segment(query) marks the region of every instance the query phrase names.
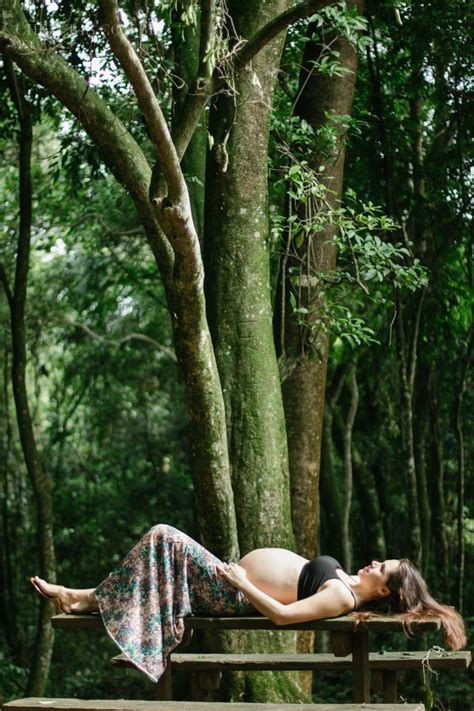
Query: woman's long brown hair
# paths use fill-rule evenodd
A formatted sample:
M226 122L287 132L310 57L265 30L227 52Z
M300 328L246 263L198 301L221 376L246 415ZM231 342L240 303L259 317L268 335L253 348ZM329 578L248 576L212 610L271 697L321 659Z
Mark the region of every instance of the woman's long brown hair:
M451 649L456 650L463 648L466 644L465 626L462 618L454 608L439 603L431 596L426 583L417 568L407 559L401 559L400 564L395 572L390 575L386 584L390 591L390 595L367 604L360 608L362 612L367 611L399 614L409 630L411 623L432 618L440 618L444 630L446 641Z

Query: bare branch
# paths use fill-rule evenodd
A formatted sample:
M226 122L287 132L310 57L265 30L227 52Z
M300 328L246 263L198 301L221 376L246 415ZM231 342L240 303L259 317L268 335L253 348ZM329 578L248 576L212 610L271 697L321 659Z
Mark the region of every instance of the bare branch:
M74 222L68 226L69 228L68 232L69 234L76 229L89 220L96 220L104 230L108 234L112 237L117 237L143 235L143 227L142 225L126 230L112 230L107 223L102 214L92 211L91 212L87 212L82 215Z
M147 123L152 141L168 187L169 197L174 203L179 204L186 200L187 191L178 156L170 134L169 129L156 96L142 64L131 44L121 28L118 19L118 6L116 0L101 0L102 22L104 30L113 51L132 86Z
M159 350L175 363L177 362L176 356L174 350L163 345L154 339L145 334L135 333L131 333L117 340L107 338L95 332L86 324L72 320L65 319L56 322L59 324L72 327L82 331L88 336L94 340L101 343L119 348L129 341L140 341L148 344Z

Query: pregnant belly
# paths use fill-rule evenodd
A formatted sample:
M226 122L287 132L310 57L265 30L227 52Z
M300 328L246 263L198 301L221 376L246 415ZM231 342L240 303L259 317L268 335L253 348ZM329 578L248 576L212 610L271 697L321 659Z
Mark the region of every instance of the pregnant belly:
M245 569L248 579L258 588L283 604L288 604L297 600L297 585L300 572L307 559L285 549L277 548L263 548L252 551L243 557L239 564Z

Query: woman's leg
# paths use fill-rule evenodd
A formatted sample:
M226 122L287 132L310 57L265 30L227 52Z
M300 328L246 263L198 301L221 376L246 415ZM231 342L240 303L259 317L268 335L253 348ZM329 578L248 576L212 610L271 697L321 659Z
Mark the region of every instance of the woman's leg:
M44 597L58 600L63 611L67 613L85 613L98 611L97 601L95 595L95 588L83 589L73 589L58 585L49 583L35 575L31 580L33 584Z

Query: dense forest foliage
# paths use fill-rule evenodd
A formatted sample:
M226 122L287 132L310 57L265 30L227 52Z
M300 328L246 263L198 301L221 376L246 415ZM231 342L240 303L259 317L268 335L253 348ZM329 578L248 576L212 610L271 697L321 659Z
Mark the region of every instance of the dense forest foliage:
M235 559L258 546L284 546L308 557L329 552L352 571L374 558L408 556L421 568L434 595L462 611L472 629L474 521L472 475L473 414L472 129L472 40L467 2L319 1L123 0L119 9L113 0L0 0L0 214L3 227L0 245L0 697L8 699L27 694L148 697L153 693L145 680L108 669L113 645L95 633L51 634L49 606L34 599L27 578L36 572L78 588L97 584L149 526L161 520L188 532L224 559ZM264 681L232 682L248 700L299 698L298 678L267 674ZM430 688L444 709L468 709L466 676L443 674ZM314 678L314 699L350 700L349 685ZM253 649L295 649L295 639L247 638ZM431 698L417 679L406 678L405 699ZM315 640L300 636L299 649L310 649Z

